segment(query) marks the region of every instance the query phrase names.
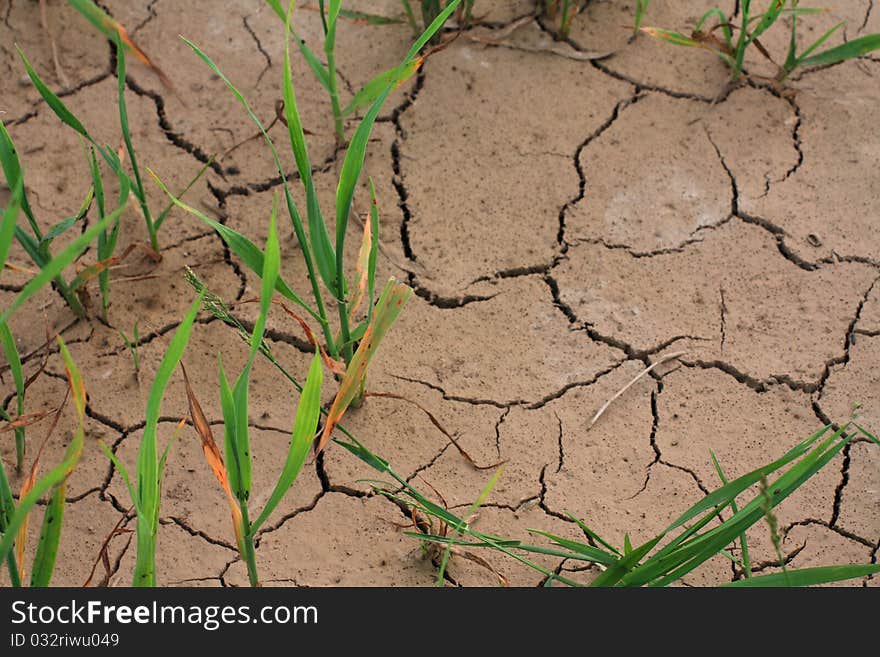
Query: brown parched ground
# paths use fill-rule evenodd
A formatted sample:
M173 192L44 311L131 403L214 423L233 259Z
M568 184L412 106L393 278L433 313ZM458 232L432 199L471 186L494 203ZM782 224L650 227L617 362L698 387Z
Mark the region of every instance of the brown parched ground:
M530 0L475 3L481 24L461 36L391 97L369 143L367 171L377 184L382 226L381 275L407 279L417 292L384 344L369 376L369 390L403 394L428 408L480 465L506 460L503 477L475 522L483 531L523 539L532 527L578 537L568 511L616 543L645 540L718 483L709 456L712 448L731 478L772 460L828 421L846 421L858 402L861 423L880 431L880 235L876 202L880 191L880 58L870 57L801 75L782 96L759 81L728 89L725 68L710 55L630 36L632 1L595 1L575 20L570 42L553 42L549 25L529 20L497 46L485 44L534 9ZM102 439L133 469L151 380L172 332L195 296L181 277L186 264L228 301L253 296L260 284L198 220L175 210L162 229L163 260L157 266L137 251L115 270L109 321L76 321L57 295L47 288L11 321L30 375L40 363L46 323L64 335L90 394L86 453L72 476L55 584L82 585L104 538L130 506L123 483L97 445ZM179 190L208 158L253 135L254 128L232 96L176 35L184 34L209 53L268 123L280 94L284 26L261 1L103 1L173 81L173 93L132 58L127 103L139 160ZM35 0L0 1L0 110L23 159L30 202L44 227L76 212L89 186L81 143L39 99L14 51L15 42L95 136L118 147L114 58L110 45L61 0L48 0L48 14L65 80L57 74ZM360 481L376 474L336 445L306 469L260 535L257 560L266 585L431 585L437 569L399 526L407 521L399 508ZM853 444L778 509L783 551L793 567L876 561L880 536L880 448L862 440ZM187 427L170 450L157 558L160 585L244 585L248 578L234 548L226 500L204 461L196 434ZM374 398L345 417L346 427L425 491L434 488L462 514L490 475L471 466L419 409L395 399ZM186 198L203 211L261 243L279 182L264 144L252 139L216 165ZM259 360L251 385L255 499L265 499L283 460L298 395L268 363ZM339 29L338 63L344 97L403 56L413 36L405 25L378 27L343 21ZM206 414L220 424L216 357L221 351L228 371L238 372L247 354L235 331L202 314L184 359ZM328 98L297 56L294 75L321 201L331 209L341 157L335 150ZM880 8L869 0L837 0L833 14L811 18L812 36L839 20L848 20L837 41L880 30ZM304 376L309 351L297 326L280 313L270 316L269 344L292 373ZM65 393L64 367L55 351L27 395L27 413L55 408ZM653 2L647 24L687 28L714 2ZM179 374L166 393L159 436L166 441L188 409ZM112 585L129 583L136 549L128 534L111 542ZM284 224L284 275L305 295L308 287L295 240ZM497 584L491 571L453 557L449 580L464 586ZM514 585L539 585L543 576L497 554L482 553ZM590 428L596 410L646 366L673 352L684 352L635 384ZM691 585L721 583L737 575L721 556L685 579ZM764 524L751 531L752 559L767 573L776 559ZM140 321L142 370L138 379L117 328L128 332ZM42 461L57 462L74 424L69 407ZM146 239L141 219L133 209L124 216L120 247ZM319 14L304 8L295 20L304 38L320 44ZM0 306L10 303L28 275L7 269L0 285ZM587 582L596 573L549 557L539 562ZM271 128L289 172L295 169L283 125ZM2 402L13 411L13 381L3 367ZM351 3L396 16L399 2ZM7 471L14 472L11 433L0 441ZM48 428L46 421L29 429L32 447ZM764 44L778 52L787 37L780 33ZM17 245L9 258L17 265L30 264ZM148 182L153 207L164 205L160 191ZM366 210L368 198L361 188L355 206ZM349 244L359 243L359 228L352 223ZM756 58L749 69L769 73ZM583 53L608 53L592 62Z

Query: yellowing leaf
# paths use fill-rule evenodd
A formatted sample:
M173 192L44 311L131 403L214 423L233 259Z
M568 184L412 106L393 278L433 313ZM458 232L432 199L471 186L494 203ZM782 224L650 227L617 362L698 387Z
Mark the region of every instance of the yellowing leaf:
M340 384L339 389L330 410L320 439L316 446L316 453L320 453L326 446L334 429L355 397L366 374L368 366L384 336L396 320L413 291L410 287L391 277L388 282L378 301L370 324L367 328Z

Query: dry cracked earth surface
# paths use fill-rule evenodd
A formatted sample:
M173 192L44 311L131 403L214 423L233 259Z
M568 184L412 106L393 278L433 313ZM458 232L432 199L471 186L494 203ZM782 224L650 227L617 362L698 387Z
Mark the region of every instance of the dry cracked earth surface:
M856 403L862 424L880 430L880 241L875 200L880 192L880 60L870 57L800 75L782 95L759 79L730 89L724 67L709 55L629 36L632 2L592 2L561 42L526 0L476 4L479 20L391 97L368 142L367 169L378 190L383 242L379 273L405 279L417 290L370 371L368 390L404 395L429 410L479 466L506 461L505 472L474 525L495 535L527 539L530 527L584 540L567 512L615 542L646 540L718 483L709 457L712 449L731 478L768 462L828 422L848 420ZM194 297L181 275L186 264L229 302L254 296L260 283L197 218L174 211L160 233L164 257L157 266L137 251L115 270L107 321L99 321L94 288L91 319L77 322L55 293L46 289L10 321L30 376L43 360L46 323L64 336L89 388L86 453L67 486L69 501L54 584L82 585L107 534L130 510L124 483L98 447L101 440L133 468L144 420L147 391L171 334ZM226 88L175 36L180 32L206 49L268 124L280 95L284 29L261 2L128 2L104 0L105 7L172 78L172 92L135 61L129 65L128 103L137 155L173 189L180 189L209 158L253 136L253 126ZM12 45L16 43L100 141L118 145L114 50L60 0L47 3L62 73L55 69L35 1L0 1L0 108L23 160L31 203L45 227L76 211L88 186L88 170L76 135L63 127L29 84ZM438 567L402 529L409 517L362 481L376 474L336 445L300 477L258 536L257 560L265 585L431 585ZM880 536L880 448L858 439L777 510L784 557L792 566L876 562ZM164 487L158 555L160 585L247 585L246 570L236 554L224 495L205 464L197 436L187 427L172 446ZM463 514L488 480L417 407L392 398L373 398L345 417L345 426L413 483ZM280 182L264 144L252 138L215 163L186 198L208 215L261 243ZM285 453L298 394L264 359L253 374L251 417L256 499L266 499ZM337 59L344 102L374 74L397 63L413 38L404 24L381 27L342 22ZM236 331L202 314L184 358L208 418L221 424L215 357L221 351L228 371L237 372L247 356ZM342 159L333 139L329 100L299 58L293 71L320 197L329 209ZM295 323L273 313L267 338L276 357L293 375L304 376L310 352ZM813 28L847 19L837 41L880 30L880 10L869 0L843 0ZM28 390L26 412L53 409L65 395L64 367L52 350L44 372ZM650 24L691 27L710 2L652 3ZM136 552L129 532L113 537L108 550L111 584L128 584ZM182 380L175 376L162 404L161 440L168 441L187 410ZM497 584L492 571L454 556L447 581L464 586ZM481 554L513 585L538 586L545 577L498 554ZM684 585L717 584L742 575L720 556L686 577ZM765 524L750 534L755 569L770 573L778 563ZM283 272L302 291L308 289L295 238L284 229ZM599 407L643 369L675 353L618 398L592 428L589 421ZM597 571L540 555L539 564L587 583ZM58 460L74 422L68 407L43 459ZM120 247L145 240L142 220L131 210L124 217ZM9 304L28 276L7 270L0 286L0 305ZM296 24L307 41L321 43L317 12L302 10ZM140 376L117 330L128 332L140 321ZM13 411L13 381L3 367L3 404ZM395 16L400 5L390 1L360 6ZM12 439L4 437L1 457L13 472ZM276 122L269 133L284 146L287 132ZM249 326L255 310L243 305L236 313ZM160 206L163 195L149 183L149 201ZM296 171L288 148L282 147L282 165ZM355 200L361 213L369 201L363 187ZM27 265L23 252L13 249L12 262ZM358 244L360 229L352 224L349 244ZM29 429L36 440L46 423Z

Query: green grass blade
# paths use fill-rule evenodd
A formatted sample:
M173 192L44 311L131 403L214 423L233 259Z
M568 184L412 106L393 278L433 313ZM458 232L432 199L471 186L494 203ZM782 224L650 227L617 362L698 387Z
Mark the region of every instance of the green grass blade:
M211 156L208 160L199 170L196 174L175 197L181 200L186 194L202 177L213 164L215 160L215 156ZM158 231L161 227L170 212L175 206L174 201L170 201L156 219L154 223L155 230Z
M846 22L842 21L833 26L822 35L798 57L795 58L794 66L796 67L799 61L810 56L811 54L838 30L844 26Z
M337 189L336 202L336 239L337 277L341 284L343 278L342 271L345 234L354 191L363 166L367 143L374 123L383 104L395 84L400 80L403 73L426 43L442 26L459 4L461 0L452 0L414 43L397 69L395 74L373 103L359 125L349 145L343 164Z
M285 12L281 5L280 0L265 0L266 4L269 5L282 21L286 20Z
M596 563L607 565L612 565L619 559L619 555L602 550L589 545L561 537L542 530L529 529L528 532L546 537L561 547L568 549Z
M23 210L33 233L37 241L42 240L42 234L28 202L26 191L24 187L22 167L17 154L17 150L4 124L0 119L0 162L8 187L14 192L21 187L18 198L19 207Z
M68 217L53 225L47 233L42 238L39 243L40 247L50 244L56 238L63 234L68 230L76 223L84 218L90 207L94 194L94 187L90 186L85 199L80 208L75 215Z
M239 453L236 438L236 431L237 425L235 404L231 388L222 361L222 357L218 355L218 371L220 383L220 390L221 406L224 422L224 450L230 487L232 491L238 500L246 499L241 486L241 468L239 462Z
M128 119L127 108L125 98L126 74L125 48L121 36L117 30L115 34L115 40L117 56L117 100L121 130L136 184L135 191L145 222L150 239L151 247L158 252L159 248L156 231L148 205L135 150L132 143Z
M406 22L399 18L389 17L381 15L341 8L339 14L343 17L358 22L364 23L375 26L380 26L398 24Z
M877 437L857 423L852 424L866 437L874 443L880 447L880 441Z
M313 276L313 266L311 250L305 236L303 225L294 203L288 187L286 175L282 166L276 149L264 126L252 110L244 97L209 57L194 44L181 36L184 41L209 68L219 76L239 101L251 119L257 126L272 153L275 164L283 183L288 212L307 264L317 303L321 306L320 294ZM325 327L325 334L328 338L328 345L333 343L329 331L322 313L315 313L297 297L297 299L291 299L303 306ZM262 267L255 270L258 274L262 271Z
M231 390L235 407L235 447L237 451L240 489L243 495L239 500L245 504L251 492L251 457L249 444L248 407L249 382L252 366L262 343L273 294L278 276L280 265L280 252L276 228L277 199L273 199L273 204L265 250L259 315L256 320L251 338L250 357Z
M377 264L379 245L379 236L380 224L377 199L372 177L369 181L370 198L371 240L370 251L368 259L367 294L368 309L366 321L367 323L372 320L373 306L372 301L374 297L375 287L375 277Z
M9 203L2 213L2 219L0 219L0 274L4 271L6 260L16 231L18 214L21 207L21 203L23 196L23 188L21 179L19 179L13 188Z
M664 535L660 535L627 553L624 557L620 558L591 583L592 587L614 586L637 565L639 561L653 549L659 542Z
M622 556L619 550L612 545L587 526L584 522L573 515L569 513L565 513L569 518L578 525L579 528L588 536L597 542L611 552L619 556Z
M0 323L6 322L12 313L46 284L57 277L65 267L71 264L108 224L121 214L123 208L120 208L100 221L91 226L68 245L54 258L42 268L40 272L27 283L12 303L0 316Z
M175 333L158 368L148 395L145 424L138 456L136 485L138 506L138 552L133 581L133 586L155 586L155 542L158 529L157 522L160 495L159 484L159 459L157 445L157 431L162 399L171 376L176 368L188 343L194 321L197 315L202 299L201 294L192 305Z
M750 578L727 583L722 586L726 587L740 588L749 587L771 587L792 586L796 587L811 586L862 577L880 572L880 564L867 564L863 565L846 565L826 566L789 570L785 573L776 573L754 576Z
M208 217L197 209L186 204L171 194L165 185L152 171L148 170L159 187L172 201L178 207L195 216L217 232L233 253L250 269L259 276L262 272L264 267L264 254L260 249L244 236L236 231ZM309 313L314 318L320 322L320 316L300 297L292 290L280 275L276 283L276 289L281 295L297 304Z
M329 72L320 60L301 37L297 33L291 26L291 32L299 47L301 53L306 62L321 85L329 92L330 90L330 76ZM285 20L283 16L281 20Z
M465 515L465 519L471 517L488 498L501 476L504 470L503 465L495 471L481 491L477 498L471 505ZM442 587L444 583L444 579L445 569L451 554L451 545L447 545L445 550L438 570L437 585ZM452 527L452 537L455 538L467 524L465 520L461 519L456 525Z
M701 18L695 26L695 31L701 31L705 23L708 19L713 17L717 19L718 23L721 27L722 33L726 44L732 51L733 47L732 38L732 33L729 21L727 15L722 11L716 7L708 10Z
M748 547L746 534L742 533L739 538L741 547L742 559L742 566L746 578L751 577L751 562ZM710 449L710 453L715 469L723 486L729 483L729 482L720 464L714 451ZM738 506L734 497L730 503L730 507L731 511L734 515L738 513Z
M739 538L741 547L742 559L741 565L743 569L746 578L751 577L751 563L746 534L742 533ZM729 482L720 464L714 451L710 449L710 453L714 467L723 486L729 483ZM730 501L731 512L735 515L739 510L735 498Z
M52 110L58 117L61 121L90 141L94 141L80 121L48 87L36 73L20 48L16 44L16 49L25 66L28 75L34 85L40 94Z
M25 382L20 357L16 343L8 324L4 322L0 324L0 342L12 375L15 388L18 417L24 414ZM15 428L16 466L17 470L21 471L24 462L25 446L25 431L23 427Z
M416 61L411 61L398 76L398 68L395 67L382 72L366 83L355 95L349 103L342 111L343 116L348 116L373 103L381 94L389 84L400 85L412 76L418 70L420 62Z
M30 587L48 587L54 570L60 539L65 506L65 499L66 487L63 483L54 490L44 512L39 539L35 553L31 574Z
M784 9L786 4L785 0L774 0L763 14L755 27L751 29L750 35L747 39L747 43L755 40L775 23Z
M708 532L693 543L681 548L679 561L682 565L667 573L655 583L659 586L663 586L682 577L728 545L737 537L764 517L763 498L759 495L732 517L716 528ZM768 507L774 508L839 453L853 436L846 436L834 444L826 443L816 448L779 478L770 487L771 497Z
M798 65L804 67L829 65L855 58L880 49L880 33L857 38L813 56L798 59Z
M669 532L687 522L702 512L711 509L716 510L728 505L732 499L767 475L786 465L805 453L810 446L830 429L830 426L826 426L773 462L744 475L714 491L700 500L673 522L665 531ZM834 434L839 436L842 430Z
M0 534L4 533L14 513L15 507L15 500L13 496L3 464L0 461ZM10 580L11 587L21 587L21 580L15 556L11 549L6 559Z
M136 509L140 514L138 496L130 478L129 474L125 466L103 441L99 441L99 446L111 462L115 468L120 474L128 490L131 499Z
M254 534L271 514L289 490L299 473L314 439L320 412L323 374L321 356L317 352L312 361L304 388L298 406L287 458L277 483L270 497L256 521L252 524L251 531Z

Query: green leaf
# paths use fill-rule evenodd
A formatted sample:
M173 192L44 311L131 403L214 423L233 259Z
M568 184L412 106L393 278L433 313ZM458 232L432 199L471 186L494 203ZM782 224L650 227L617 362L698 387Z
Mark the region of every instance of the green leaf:
M666 530L666 533L680 526L700 513L709 509L718 510L730 504L731 500L764 477L793 461L805 453L810 446L831 428L827 425L790 450L783 456L769 464L744 475L714 491L700 500L673 522ZM839 436L842 430L834 434Z
M341 8L339 15L350 20L376 26L399 24L406 22L399 18L388 17L375 14Z
M218 369L220 384L221 407L224 421L224 450L230 487L237 499L244 499L245 495L241 487L241 468L239 462L239 454L236 434L237 426L235 405L230 385L222 363L222 358L218 353Z
M591 561L605 565L613 565L617 560L619 556L589 545L561 537L545 531L533 529L528 529L530 533L541 535L549 539L558 545L589 559Z
M846 24L842 21L833 26L823 34L798 57L795 58L794 67L798 65L800 61L808 57L831 36L838 30Z
M746 43L750 43L762 34L774 24L785 7L787 1L783 0L774 0L771 4L760 18L757 25L752 28Z
M342 112L343 116L348 116L369 105L375 101L390 84L398 86L411 77L418 70L420 63L417 59L407 65L402 72L398 73L398 67L389 69L379 74L365 84L355 95Z
M17 413L20 417L24 412L25 382L19 352L11 331L7 324L3 321L0 325L0 342L10 368L16 391ZM25 431L24 427L17 427L15 431L16 457L16 467L20 472L24 464L25 443Z
M844 565L826 566L798 569L789 569L787 573L783 572L754 576L750 578L727 583L722 586L735 588L752 587L811 586L867 576L880 572L880 564L866 564L864 565Z
M136 154L131 138L125 96L125 81L126 77L125 54L125 47L119 31L116 31L114 37L117 55L117 85L118 89L117 100L120 124L123 138L135 178L136 186L134 190L142 212L150 239L151 247L155 250L159 250L156 232L147 202Z
M251 492L251 459L249 443L248 408L249 380L254 361L261 345L276 283L280 266L280 251L276 229L276 221L277 199L273 199L273 207L270 219L262 276L260 311L255 323L251 338L251 346L249 359L233 387L232 394L235 410L235 446L238 457L239 481L241 497L240 501L245 504Z
M30 587L48 587L54 570L60 539L65 506L65 500L66 486L62 483L54 491L44 512L39 539L35 553L30 582Z
M251 525L251 533L255 533L271 514L289 490L299 473L314 439L321 408L321 391L323 375L320 353L316 353L312 360L307 379L298 406L288 453L282 472L270 497L256 521Z
M19 178L12 190L12 192L9 203L2 213L2 220L0 220L0 275L3 272L8 254L15 233L17 219L23 197L23 184L20 178Z
M404 72L411 64L420 50L440 28L459 4L461 0L452 0L442 11L411 47L384 90L380 93L358 126L346 152L337 188L336 203L336 240L337 276L341 285L345 234L354 191L363 166L367 144L373 125L384 102L391 91L394 83L399 82Z
M20 186L19 206L24 212L35 237L37 241L43 238L28 202L26 191L24 187L22 168L17 154L17 150L2 120L0 120L0 161L8 187L14 192Z
M137 462L137 496L136 501L138 508L137 540L138 552L132 586L155 586L155 546L160 495L159 485L160 479L157 434L161 403L172 374L176 368L188 343L192 328L202 300L200 294L178 327L158 368L149 392L146 410L146 417Z
M54 258L42 268L40 272L27 283L12 303L0 316L0 323L6 322L13 312L19 308L25 301L36 293L46 284L53 279L66 267L71 264L107 225L120 215L124 208L119 208L107 217L91 226L68 245Z
M99 446L111 462L115 468L120 474L128 490L132 502L135 506L135 508L140 514L138 496L130 478L129 474L125 466L103 441L99 441Z
M58 97L48 87L36 73L20 48L16 44L16 49L25 66L28 75L34 85L40 94L59 119L87 139L93 141L90 135L82 124Z
M160 189L172 200L175 205L198 218L207 225L216 231L234 254L250 269L259 276L262 272L264 267L264 256L262 251L242 234L208 217L203 213L174 197L153 171L147 169ZM293 291L279 275L276 286L278 292L304 309L314 318L320 321L320 316Z
M309 156L296 101L291 68L289 49L290 19L289 13L286 25L285 53L283 77L283 88L284 108L291 145L298 171L306 193L307 217L310 241L319 273L330 291L338 298L341 294L336 278L335 262L336 258L320 208L312 176Z
M856 38L838 46L824 51L816 55L800 59L797 64L805 67L830 65L861 56L873 51L880 49L880 33Z

